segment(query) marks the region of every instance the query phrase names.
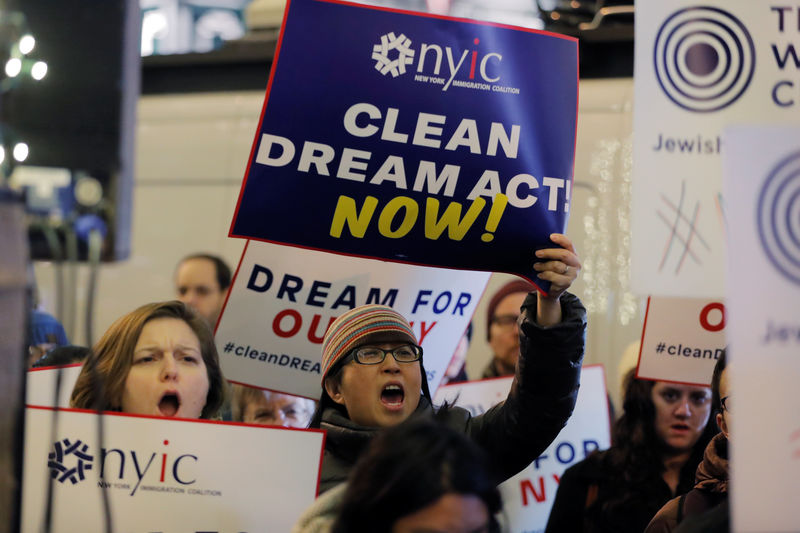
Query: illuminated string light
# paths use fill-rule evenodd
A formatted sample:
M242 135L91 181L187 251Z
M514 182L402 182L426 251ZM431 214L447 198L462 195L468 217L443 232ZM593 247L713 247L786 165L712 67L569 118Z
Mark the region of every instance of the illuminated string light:
M23 162L27 159L29 152L29 148L27 144L23 142L19 142L14 146L13 151L13 156L15 160L19 162Z
M0 164L2 164L4 162L5 158L5 151L4 147L0 145Z
M46 63L42 61L38 61L31 67L31 75L33 79L38 81L44 78L47 73L48 67Z
M18 58L10 58L6 63L5 67L5 71L6 75L12 78L16 77L21 71L22 65L22 61Z
M19 49L21 53L25 55L30 53L34 48L35 44L35 40L33 36L29 34L26 34L20 39L19 44Z

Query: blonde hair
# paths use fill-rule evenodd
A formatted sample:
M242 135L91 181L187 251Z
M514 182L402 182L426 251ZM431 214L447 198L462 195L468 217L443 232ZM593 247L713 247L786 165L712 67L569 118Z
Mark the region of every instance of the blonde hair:
M167 301L144 305L116 320L93 347L80 373L73 389L70 401L70 407L99 410L120 410L120 402L128 374L132 365L133 353L144 325L151 320L162 318L176 318L184 321L192 330L198 338L209 381L209 390L200 418L208 419L216 416L225 398L224 381L219 363L219 359L212 333L205 321L190 308L178 301Z

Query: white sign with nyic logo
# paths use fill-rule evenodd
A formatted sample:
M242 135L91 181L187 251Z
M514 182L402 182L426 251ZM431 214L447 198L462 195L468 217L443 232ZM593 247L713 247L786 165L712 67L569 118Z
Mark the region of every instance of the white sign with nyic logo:
M249 240L244 251L216 332L216 341L225 378L238 383L318 399L321 393L321 357L324 334L335 318L354 307L370 303L391 306L407 319L424 351L423 360L431 390L435 390L472 316L488 281L489 273L407 265L345 256Z
M584 459L586 455L597 449L607 449L610 445L610 423L604 369L602 365L587 365L582 368L580 381L581 385L575 409L567 424L552 444L527 468L500 485L504 506L504 515L509 518L510 533L520 533L544 530L556 493L561 475L571 465ZM506 398L510 389L513 378L507 377L441 386L435 395L434 404L439 405L445 401L467 409L476 417Z
M708 300L689 298L653 297L648 298L637 372L637 377L644 379L668 381L693 385L710 386L714 366L725 348L725 306L721 300Z
M670 1L637 3L636 24L633 184L632 289L642 295L718 298L724 296L725 225L740 214L731 209L721 191L721 156L728 148L721 137L724 126L742 122L797 123L800 111L800 33L798 0L777 4L747 0Z
M65 410L57 411L44 407L28 407L26 411L21 531L50 531L54 533L114 531L141 533L160 531L174 533L288 531L305 508L313 502L316 495L324 434L316 430L297 430L215 422L168 419L119 414L98 415L85 411ZM45 528L48 508L52 510L49 530Z
M738 213L729 225L728 276L728 320L727 333L730 344L729 375L729 412L733 455L731 465L733 530L745 532L800 532L800 515L797 509L797 496L800 492L800 394L797 387L800 374L800 181L800 127L743 126L726 130L724 140L731 150L724 158L724 189L731 209ZM798 13L794 11L793 27L797 29Z

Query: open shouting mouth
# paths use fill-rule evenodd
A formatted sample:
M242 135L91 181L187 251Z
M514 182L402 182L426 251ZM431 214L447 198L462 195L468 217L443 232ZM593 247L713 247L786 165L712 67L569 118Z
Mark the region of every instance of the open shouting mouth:
M162 416L169 417L174 417L180 408L181 403L180 398L177 392L170 391L163 394L158 405L158 409Z
M381 401L384 406L391 410L398 410L402 408L404 402L405 394L402 385L394 383L391 383L384 386L381 392Z

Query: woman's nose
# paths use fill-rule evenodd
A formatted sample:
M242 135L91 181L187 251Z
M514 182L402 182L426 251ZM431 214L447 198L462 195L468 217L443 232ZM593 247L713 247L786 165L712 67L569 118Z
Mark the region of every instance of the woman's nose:
M675 411L676 416L687 417L691 416L691 410L690 403L688 399L684 400L681 400L679 404L676 408L676 413Z
M170 354L168 353L163 356L162 362L162 379L174 379L177 375L177 366L175 358Z

